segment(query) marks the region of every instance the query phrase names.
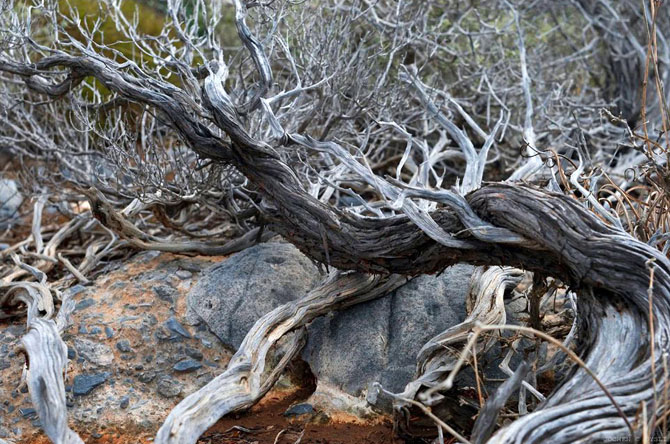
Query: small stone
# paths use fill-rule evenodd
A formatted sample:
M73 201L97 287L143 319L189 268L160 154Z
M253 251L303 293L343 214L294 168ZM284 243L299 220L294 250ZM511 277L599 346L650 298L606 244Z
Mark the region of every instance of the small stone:
M85 291L86 287L80 284L77 284L72 287L66 290L64 296L71 297L73 297L80 293Z
M191 372L196 370L202 367L201 363L195 360L191 359L185 359L180 361L173 366L173 370L181 372Z
M297 404L290 407L284 412L283 416L299 416L308 414L312 414L315 412L313 406L307 403L300 403L302 404Z
M100 334L102 331L100 327L94 326L89 332L89 334Z
M156 373L152 371L148 371L140 373L138 378L140 382L147 383L151 382L155 377Z
M116 344L116 348L120 351L125 353L129 353L133 351L128 340L124 339L119 341Z
M162 327L158 327L154 333L155 338L161 341L173 341L178 342L184 340L180 335L172 333Z
M36 417L37 414L35 409L31 407L29 408L20 408L19 411L22 416L22 417L27 419Z
M184 260L180 260L182 261L179 261L179 268L188 271L195 273L200 272L202 269L201 265L197 263L189 261Z
M73 348L69 347L68 348L67 355L68 359L74 359L76 356L76 352Z
M120 399L120 403L119 405L121 409L126 409L129 405L129 396L124 396Z
M79 356L99 366L108 366L113 362L114 356L110 347L104 344L84 339L76 338L74 344Z
M152 289L157 296L162 300L170 303L174 302L174 298L175 290L170 286L162 285L152 287Z
M203 360L203 353L199 350L195 348L192 348L188 347L185 349L185 353L190 357L199 361Z
M168 398L174 397L180 394L182 389L182 385L177 381L166 375L162 375L158 381L157 386L157 392L162 396Z
M97 387L103 384L107 379L109 375L108 373L99 373L101 374L79 375L75 376L74 380L73 391L74 395L77 396L87 395L91 392Z
M17 182L11 179L5 178L0 178L0 229L4 230L7 226L11 226L18 218L19 210L24 200L24 199L19 190L19 186Z
M76 304L74 311L80 311L90 307L96 304L95 300L91 298L86 298L88 299L83 300Z
M16 337L19 337L24 335L26 329L24 325L14 325L7 327L3 332L3 333L8 334L10 334Z
M172 316L164 323L165 327L174 332L186 338L192 338L191 334L180 324L174 316Z
M179 270L176 272L176 276L180 279L183 280L190 279L192 276L193 275L191 271L185 270Z
M114 330L108 326L106 326L105 329L105 333L107 338L110 339L114 336Z

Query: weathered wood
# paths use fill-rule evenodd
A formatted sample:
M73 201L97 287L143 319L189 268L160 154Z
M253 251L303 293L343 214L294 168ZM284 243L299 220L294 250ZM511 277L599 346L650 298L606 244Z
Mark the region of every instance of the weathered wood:
M23 79L28 88L53 97L61 97L90 75L123 99L156 108L191 147L204 157L231 164L247 177L263 197L261 208L270 226L314 260L344 270L378 274L374 277L352 274L360 279L347 291L362 292L371 281L382 280L392 273L411 275L437 272L458 261L481 265L507 265L557 277L578 294L580 349L586 363L609 388L617 407L585 370L575 368L565 382L534 411L497 432L489 442L512 443L568 443L626 439L629 423L636 424L634 440L668 407L662 393L666 381L661 358L670 351L670 261L655 249L610 226L572 198L521 184L506 183L488 184L464 196L444 190L438 191L385 181L335 142L317 141L307 135L288 133L274 120L273 131L280 135L271 143L259 139L254 131L247 130L240 116L257 108L272 79L269 61L244 22L245 5L236 0L238 31L261 78L261 94L254 94L248 105L237 107L223 88L227 71L220 61L211 63L199 97L194 97L162 78L155 78L82 48L76 57L57 50L33 63L19 63L0 55L0 70ZM252 404L270 385L278 371L262 379L268 351L282 336L317 315L333 309L337 302L328 303L312 292L313 299L270 314L255 326L228 370L202 393L189 396L173 411L159 433L157 442L192 442L223 413ZM365 217L326 204L305 191L303 180L278 154L288 144L331 155L356 174L401 214L388 217ZM436 209L427 213L413 199L439 203ZM477 174L470 175L466 189L475 189ZM474 162L473 152L464 140L466 156ZM299 341L294 338L289 349L296 351ZM651 286L649 266L655 267ZM640 418L640 411L650 412L649 417ZM619 417L619 405L627 419ZM603 209L594 207L603 217Z
M254 325L229 363L225 372L196 392L188 396L175 407L159 430L155 442L162 444L176 444L195 443L201 434L214 424L220 417L228 413L248 408L258 401L275 383L284 368L301 349L304 344L304 326L320 315L382 296L406 282L406 278L397 275L373 276L361 273L344 273L334 272L322 283L301 299L278 307L258 320ZM277 343L292 331L293 335L283 349L283 356L274 356L277 352ZM270 360L278 363L272 368L266 368Z
M506 290L517 285L524 274L518 269L495 267L478 267L471 278L469 297L471 306L468 316L465 321L446 330L428 341L417 354L417 370L414 378L393 401L396 425L401 432L409 434L408 426L410 414L407 403L402 399L416 399L420 393L439 384L454 368L460 356L460 351L468 341L476 323L489 324L505 324L506 318L504 295ZM492 338L482 337L474 347L478 353L483 354L496 343ZM431 406L443 399L443 396L432 396L431 399L421 399L425 404Z
M51 319L52 313L48 311L44 318L39 313L44 293L50 291L42 284L20 283L10 288L9 294L14 296L15 303L21 302L27 306L28 319L27 324L28 332L20 339L27 358L26 366L27 381L29 392L45 433L54 444L83 444L81 438L67 425L67 411L64 379L67 366L67 347L60 336L67 323L67 319L74 306L73 300L64 300L58 315L55 319Z
M471 439L473 444L482 444L487 441L493 432L496 426L496 422L501 409L504 407L508 399L518 390L530 368L529 364L523 361L511 377L500 385L492 397L487 400L484 406L481 410L474 425Z
M354 269L364 272L414 274L436 272L456 262L496 265L505 264L558 277L581 293L590 288L596 289L593 299L580 298L580 307L591 304L583 329L603 341L594 328L614 328L603 316L614 314L609 309L615 298L622 307L622 315L613 325L624 322L637 337L645 333L649 277L646 262L653 258L657 267L653 305L656 318L656 350L668 350L667 337L669 323L668 261L654 249L603 223L577 202L565 196L515 184L489 184L469 194L465 200L476 216L490 225L512 232L524 239L523 245L480 240L472 236L455 211L445 208L430 213L430 219L445 233L451 233L452 247L436 241L404 214L384 219L365 218L336 209L307 195L292 169L271 153L271 148L249 136L216 86L214 91L204 90L216 122L232 139L229 152L231 160L267 197L264 211L274 230L284 236L311 258L341 269ZM576 439L618 437L627 430L608 401L589 379L577 371L569 384L547 400L547 410L540 409L507 429L493 440L514 442L515 436L526 442L572 442ZM641 402L646 402L652 411L651 361L648 357L632 360L620 355L613 365L603 367L602 378L615 386L614 393L627 399L623 404L632 421ZM46 66L80 66L121 95L166 109L175 117L179 115L176 98L164 93L156 93L123 79L126 75L91 59L60 56L41 62ZM198 145L199 139L190 137L192 118L183 118L176 127L201 152L205 153L210 144ZM596 412L606 420L584 427L584 416ZM649 343L634 341L635 350L649 353ZM38 73L29 67L9 67L10 71ZM588 351L594 357L603 352L603 344ZM655 369L662 368L657 355Z

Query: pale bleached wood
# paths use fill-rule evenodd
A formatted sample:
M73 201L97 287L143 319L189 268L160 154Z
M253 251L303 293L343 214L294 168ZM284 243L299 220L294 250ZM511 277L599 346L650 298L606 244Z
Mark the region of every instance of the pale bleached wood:
M222 416L228 413L248 408L258 401L274 384L284 368L303 346L303 327L317 317L326 313L382 296L406 282L406 278L397 275L377 276L354 272L346 273L333 272L325 281L299 300L285 304L271 311L256 322L229 363L225 372L196 392L188 396L173 409L157 434L155 442L161 444L180 444L195 443L201 434L210 427ZM283 349L283 357L276 356L278 342L290 332L295 332ZM280 361L273 367L267 368L269 361Z

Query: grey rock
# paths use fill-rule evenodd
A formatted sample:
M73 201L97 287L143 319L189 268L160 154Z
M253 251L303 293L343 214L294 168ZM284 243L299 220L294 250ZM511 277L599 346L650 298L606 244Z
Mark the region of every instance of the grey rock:
M75 338L74 346L79 356L92 363L99 366L109 366L112 362L114 358L113 352L108 345L96 342L87 339Z
M190 260L178 260L177 263L178 267L183 270L192 272L193 273L197 273L201 271L202 270L202 266L198 263Z
M109 339L113 338L114 334L114 330L108 326L105 326L105 334L108 339Z
M73 286L64 291L64 297L66 297L70 298L75 296L82 292L86 291L86 287L80 284L77 284Z
M312 405L307 403L300 403L302 404L297 404L290 407L282 414L285 416L299 416L309 414L313 414L315 411Z
M182 384L170 377L166 375L162 375L157 382L157 392L162 396L168 398L174 397L180 394L183 388Z
M156 373L152 371L146 371L139 374L138 378L141 382L145 383L149 383L150 382L156 377Z
M196 348L192 348L188 347L184 351L188 356L196 360L201 361L204 357L202 352Z
M24 325L12 325L4 329L3 334L8 335L8 334L16 337L20 337L24 335L26 331L26 329Z
M191 359L187 359L177 362L173 367L174 370L180 372L189 372L194 371L202 367L201 363L195 360Z
M176 272L176 276L180 279L183 280L190 279L192 276L193 275L191 271L185 270L179 270Z
M152 287L152 289L159 299L171 303L173 303L176 297L176 291L171 285L162 284Z
M97 374L91 374L77 375L74 379L73 392L75 396L81 396L86 395L93 391L97 387L101 385L106 381L109 376L109 373L101 373Z
M95 300L91 298L87 298L77 303L75 307L75 311L80 311L90 307L96 304Z
M168 341L179 342L183 340L182 336L172 332L162 327L158 327L154 333L154 337L160 341Z
M164 323L165 327L174 332L186 338L192 338L191 334L180 324L174 316L172 316Z
M119 340L116 344L116 348L120 351L126 353L132 352L133 350L130 345L129 341L125 339L121 340Z
M187 303L188 310L204 321L210 329L224 344L237 349L256 320L281 304L303 297L320 278L318 271L312 262L291 245L284 243L268 243L254 246L234 255L225 261L202 271L199 281L188 294Z
M119 405L121 409L126 409L129 405L129 396L123 396L120 400L120 401Z
M5 228L12 223L12 220L17 216L19 208L23 202L23 197L20 193L16 181L4 178L0 178L0 228Z
M23 418L32 418L37 416L37 414L35 408L29 407L31 408L20 408L19 411Z
M439 276L421 276L414 279L388 296L352 307L334 315L315 320L308 330L308 342L303 352L303 359L309 364L319 383L323 382L354 396L359 396L374 382L380 382L385 389L395 392L401 390L411 380L415 370L417 354L426 341L447 328L463 321L465 317L465 299L473 267L466 265L456 265L446 270Z

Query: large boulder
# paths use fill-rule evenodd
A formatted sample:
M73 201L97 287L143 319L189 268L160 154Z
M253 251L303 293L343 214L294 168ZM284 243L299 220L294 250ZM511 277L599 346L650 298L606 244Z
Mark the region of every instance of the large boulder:
M339 392L346 401L340 404L351 404L351 396L363 399L371 383L380 381L385 388L395 391L401 390L414 374L417 353L428 339L449 327L463 321L465 317L465 298L473 268L467 265L455 265L438 276L419 276L388 296L349 308L337 313L315 320L308 328L308 342L302 355L316 377L319 388L316 392L329 392L323 399L336 399L332 394ZM238 348L248 331L259 318L278 306L304 296L322 277L314 265L292 245L283 243L268 243L250 248L205 271L188 296L188 308L194 316L194 320L201 320L229 347Z
M371 383L380 382L385 389L396 392L402 390L414 375L417 353L429 339L447 328L463 321L465 317L465 299L473 267L466 265L455 265L438 276L425 275L415 278L386 297L355 306L338 313L315 320L309 328L309 338L302 357L310 366L317 379L317 384L328 386L328 392L335 388L355 396L365 395Z
M278 306L302 297L307 294L321 278L317 267L291 244L283 243L267 243L254 246L232 256L227 260L204 271L202 277L189 293L187 302L189 311L205 323L214 334L227 346L237 349L250 329L259 318Z

